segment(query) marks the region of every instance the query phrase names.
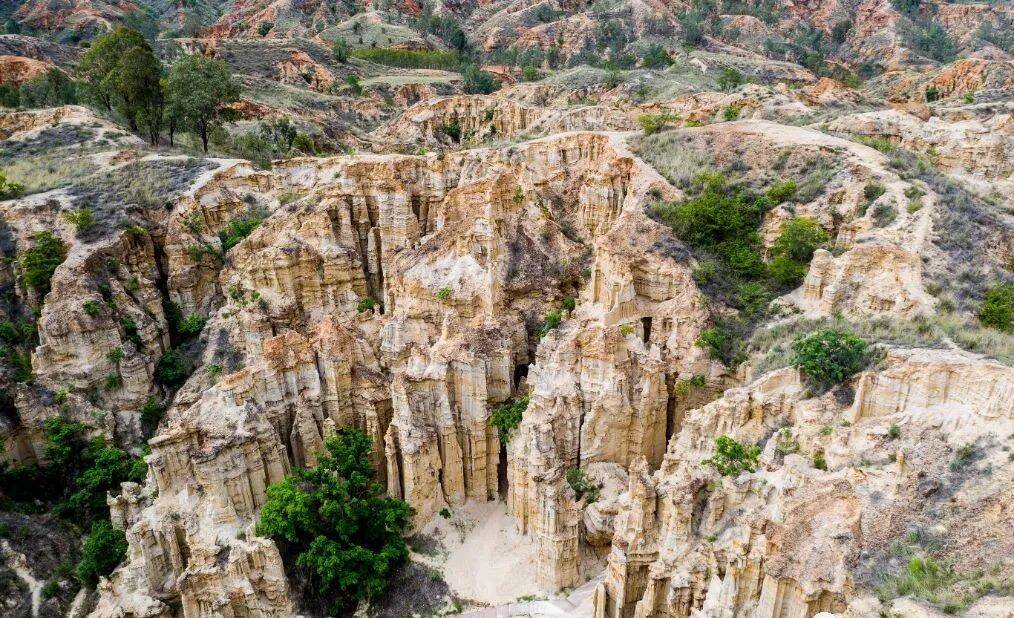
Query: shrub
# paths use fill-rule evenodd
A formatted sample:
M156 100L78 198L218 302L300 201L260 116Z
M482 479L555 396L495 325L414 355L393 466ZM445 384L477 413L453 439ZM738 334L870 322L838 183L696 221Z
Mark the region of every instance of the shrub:
M364 90L357 75L353 74L349 74L346 79L346 83L353 95L357 97L361 96L363 94Z
M656 44L652 44L642 58L641 67L648 69L654 69L665 68L673 64L674 60L662 45Z
M711 357L718 360L725 360L729 357L732 344L732 337L730 333L722 327L716 326L702 331L696 342L697 346L702 347L708 350Z
M267 501L261 510L257 533L284 542L283 556L295 555L295 564L307 577L309 586L321 600L327 599L332 615L342 615L361 600L379 597L387 588L394 572L409 556L404 537L412 510L404 501L386 496L382 485L376 482L374 468L370 461L372 441L364 432L345 428L327 442L316 467L298 470L267 489Z
M463 91L467 94L490 94L500 89L502 84L493 74L482 70L477 65L467 65L462 72L462 85Z
M864 191L863 191L865 199L870 201L874 201L886 192L884 185L877 183L869 183L864 186Z
M332 55L336 62L343 63L341 64L347 63L351 49L348 43L342 38L336 38L332 45Z
M205 318L199 314L195 313L191 313L184 319L180 323L178 327L178 332L182 337L187 338L195 336L201 333L206 322Z
M35 290L41 298L49 292L51 279L57 268L63 261L66 255L66 245L57 237L47 230L34 234L32 247L25 251L20 258L20 264L25 284Z
M453 292L451 288L445 287L437 291L436 295L440 300L445 300L451 297Z
M1004 332L1010 332L1014 331L1014 290L1014 284L1003 283L993 287L986 294L978 316L980 321L983 325L997 329Z
M462 134L459 121L456 118L440 127L439 131L451 139L456 142L460 142Z
M222 251L226 252L237 245L248 236L260 225L264 218L263 213L250 213L245 216L230 221L223 230L219 232L219 237L222 244Z
M740 112L740 108L736 106L727 106L723 109L722 116L725 121L732 121L738 119Z
M140 410L140 417L143 431L145 436L149 436L153 434L164 414L165 410L159 403L155 397L149 397Z
M862 144L884 153L891 153L895 148L894 144L886 138L865 136L856 136L855 141Z
M864 340L850 333L829 329L825 329L795 339L792 345L793 353L789 362L802 372L812 386L824 391L852 377L866 365L868 358L868 345Z
M0 200L13 199L19 197L24 193L25 189L24 185L19 183L8 181L6 174L2 171L0 171Z
M528 82L533 82L538 81L541 77L539 70L535 67L530 65L526 65L522 71L522 77L523 81Z
M92 524L89 534L82 547L82 557L77 567L77 575L82 584L93 589L97 584L100 577L107 576L125 559L128 546L124 532L113 528L110 522L105 520L100 520Z
M825 455L823 449L819 449L814 452L812 460L814 468L819 470L826 471L827 469L827 465Z
M601 488L590 479L584 471L579 468L570 468L566 474L566 480L568 484L574 491L578 500L580 500L587 495L587 505L596 502L600 495Z
M757 458L761 451L760 447L754 445L748 446L743 444L728 436L723 435L717 438L715 442L716 450L713 456L704 460L703 464L713 467L723 476L730 476L735 477L744 471L752 472L756 470Z
M357 311L360 313L371 311L376 307L378 303L371 297L365 297L360 299L357 305Z
M506 445L509 441L511 433L519 426L529 402L529 398L527 395L512 401L509 401L495 411L490 417L490 423L497 431L501 443Z
M719 88L726 91L734 89L743 84L745 80L742 74L737 70L733 68L725 68L720 74L717 81Z
M897 439L901 437L901 431L900 427L896 424L892 424L888 430L888 437L893 440Z
M561 311L554 311L545 315L544 321L539 332L540 337L544 337L550 331L558 327L562 321L563 317Z
M573 297L565 297L562 302L562 305L564 309L570 312L574 311L576 307L576 299Z
M803 277L815 250L830 240L828 234L813 220L803 217L793 217L782 225L781 233L772 246L773 259L770 268L771 275L779 282L786 285L796 285Z
M181 386L185 381L189 374L188 366L184 358L175 351L171 350L162 354L156 363L155 374L155 380L160 384L171 387Z
M102 313L103 305L100 301L94 300L88 300L83 303L83 308L86 314L92 317L96 317Z
M766 193L767 197L773 205L777 205L792 199L796 195L798 188L797 183L793 180L783 180L770 187Z
M657 133L665 128L669 125L679 120L678 116L667 112L658 114L647 114L639 116L638 122L645 135L651 135Z
M124 353L121 347L115 347L108 351L106 355L107 360L114 364L118 364L124 358Z
M897 210L893 204L889 204L881 203L876 206L871 214L876 227L886 227L895 221L897 217Z

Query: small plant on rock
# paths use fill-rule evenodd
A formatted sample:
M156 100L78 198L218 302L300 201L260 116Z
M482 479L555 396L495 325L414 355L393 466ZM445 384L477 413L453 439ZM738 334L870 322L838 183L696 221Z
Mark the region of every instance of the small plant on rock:
M587 504L595 503L600 495L600 487L592 480L587 475L584 471L579 468L570 468L566 474L566 480L568 484L574 491L578 500L587 497Z
M526 395L515 400L509 401L495 411L490 417L490 425L496 428L500 440L503 444L507 444L513 431L519 426L529 402L529 397Z
M723 435L715 440L716 450L713 456L702 462L716 469L721 475L734 477L745 471L752 472L756 470L758 457L761 451L760 447L753 445L745 445L728 436Z

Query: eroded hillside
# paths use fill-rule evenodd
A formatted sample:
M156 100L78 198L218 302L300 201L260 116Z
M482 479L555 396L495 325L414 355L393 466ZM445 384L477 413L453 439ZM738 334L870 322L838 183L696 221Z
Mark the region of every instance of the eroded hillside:
M1013 610L1014 437L1012 165L1014 65L998 41L1011 16L1006 5L929 3L913 13L888 2L701 9L697 48L675 50L666 66L606 70L541 64L539 77L486 94L463 93L464 71L390 66L331 53L328 33L414 49L441 48L441 32L408 28L380 9L366 13L321 3L197 3L191 8L78 0L59 10L27 1L11 16L38 29L105 28L142 9L157 24L197 14L186 39L165 37L154 47L158 57L215 56L234 70L243 89L209 155L187 141L149 145L109 110L67 104L1 111L0 400L5 465L0 471L0 597L10 615L136 618L328 615L292 541L266 535L261 518L272 487L327 460L327 441L350 427L365 433L380 492L409 504L408 557L357 616L487 614L625 617L1008 616ZM686 7L495 3L454 7L476 49L543 49L583 58L579 41L619 24L630 29L612 55L692 29ZM834 28L850 14L854 19L828 61L854 68L875 58L889 70L851 87L808 64L764 57L795 28ZM75 71L81 51L20 34L0 36L0 85ZM950 62L921 55L907 29L941 24L967 57ZM87 543L104 535L121 540L123 561L93 566ZM256 138L272 143L246 158Z

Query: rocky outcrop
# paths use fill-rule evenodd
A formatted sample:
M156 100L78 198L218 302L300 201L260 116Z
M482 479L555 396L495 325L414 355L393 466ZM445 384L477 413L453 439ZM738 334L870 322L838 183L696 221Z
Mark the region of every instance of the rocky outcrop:
M18 87L25 82L29 81L46 73L53 65L43 61L16 56L0 55L0 84L10 84Z
M893 517L905 513L905 522L931 521L937 499L911 497L921 480L948 466L949 453L966 443L977 444L1009 429L1014 413L1004 394L1014 386L1014 373L1009 368L947 352L889 351L882 370L863 373L855 381L855 398L849 406L830 395L810 400L794 369L785 369L768 374L746 387L730 390L718 401L688 413L679 433L670 441L663 465L651 476L642 462L631 470L626 507L618 520L607 575L597 599L597 616L706 616L730 612L767 616L808 615L845 612L848 601L857 594L860 557L883 550L878 544L903 533ZM758 471L723 477L707 464L716 438L723 435L763 446ZM962 490L946 520L959 523L977 498L993 504L1002 498L1012 470L1005 462L999 479L987 480L984 491ZM985 551L987 560L995 564L1004 550L984 539L958 551ZM900 428L901 440L885 453L884 440L889 423ZM985 447L986 458L995 464L1007 458L997 446ZM807 458L819 452L827 461L815 467Z

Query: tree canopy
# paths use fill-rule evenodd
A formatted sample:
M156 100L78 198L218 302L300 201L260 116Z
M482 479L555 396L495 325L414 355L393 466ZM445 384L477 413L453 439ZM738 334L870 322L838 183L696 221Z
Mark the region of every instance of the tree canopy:
M404 501L386 496L382 486L375 481L375 472L370 460L372 441L365 433L347 428L325 442L326 449L316 467L297 471L267 489L268 500L261 511L257 532L279 541L288 566L292 568L291 557L295 557L295 567L305 575L318 603L329 602L331 613L338 614L354 606L358 601L376 597L385 591L393 573L407 559L408 551L403 538L412 510Z
M223 106L239 99L240 88L232 77L230 69L224 62L195 55L188 55L173 64L166 84L169 114L174 119L183 127L194 131L200 136L204 151L208 152L208 136L212 129L231 117L230 111Z

